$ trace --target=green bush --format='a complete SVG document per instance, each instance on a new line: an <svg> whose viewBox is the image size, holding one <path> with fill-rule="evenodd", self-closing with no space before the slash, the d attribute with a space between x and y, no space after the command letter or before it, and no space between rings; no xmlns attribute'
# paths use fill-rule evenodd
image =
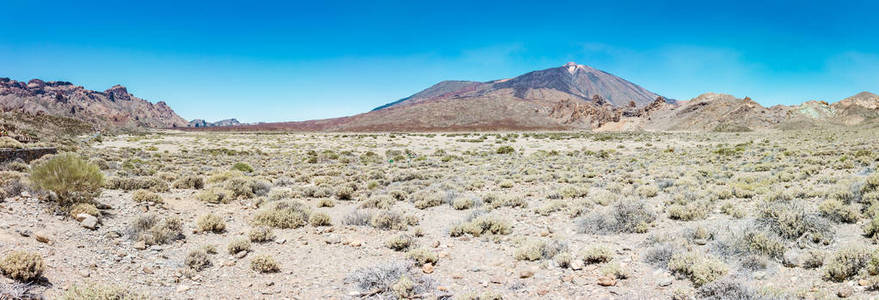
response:
<svg viewBox="0 0 879 300"><path fill-rule="evenodd" d="M515 151L515 149L511 146L502 146L498 148L497 147L496 153L499 154L507 154L514 153Z"/></svg>
<svg viewBox="0 0 879 300"><path fill-rule="evenodd" d="M241 162L238 162L234 164L231 169L247 173L253 172L254 170L249 164Z"/></svg>
<svg viewBox="0 0 879 300"><path fill-rule="evenodd" d="M33 167L31 174L31 180L37 187L54 192L58 197L59 204L65 207L75 203L89 202L100 194L103 183L103 175L98 167L82 159L78 155L71 153L66 153L57 155L48 160Z"/></svg>

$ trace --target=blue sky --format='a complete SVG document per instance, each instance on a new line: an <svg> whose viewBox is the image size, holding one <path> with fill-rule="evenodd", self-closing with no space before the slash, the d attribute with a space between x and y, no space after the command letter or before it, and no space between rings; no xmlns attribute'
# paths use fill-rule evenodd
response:
<svg viewBox="0 0 879 300"><path fill-rule="evenodd" d="M153 101L164 100L184 118L222 119L235 117L244 122L302 120L355 114L414 93L437 82L450 79L485 81L509 77L574 61L608 71L662 95L687 100L707 91L749 96L764 105L793 104L812 99L835 101L865 90L879 93L879 23L875 17L879 4L867 1L526 1L251 1L247 2L131 1L68 1L4 0L0 12L0 77L70 81L90 89L102 90L122 83L136 96Z"/></svg>

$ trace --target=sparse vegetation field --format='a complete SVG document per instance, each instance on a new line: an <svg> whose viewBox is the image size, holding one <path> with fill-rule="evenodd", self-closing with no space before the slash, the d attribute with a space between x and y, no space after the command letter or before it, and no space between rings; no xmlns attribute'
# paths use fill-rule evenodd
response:
<svg viewBox="0 0 879 300"><path fill-rule="evenodd" d="M550 132L458 133L263 133L153 131L149 134L108 136L68 148L77 150L31 161L0 164L0 299L32 296L77 299L204 298L320 298L567 299L673 299L706 298L721 299L879 297L879 146L877 129L824 129L809 131L634 133Z"/></svg>

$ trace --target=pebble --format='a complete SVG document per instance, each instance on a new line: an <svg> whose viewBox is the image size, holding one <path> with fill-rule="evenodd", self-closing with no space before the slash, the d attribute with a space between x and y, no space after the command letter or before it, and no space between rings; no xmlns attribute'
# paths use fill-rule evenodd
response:
<svg viewBox="0 0 879 300"><path fill-rule="evenodd" d="M660 281L659 281L658 285L661 287L666 287L671 285L673 281L670 279L664 279Z"/></svg>
<svg viewBox="0 0 879 300"><path fill-rule="evenodd" d="M603 286L613 286L616 284L616 280L613 278L607 276L603 276L598 278L598 285Z"/></svg>
<svg viewBox="0 0 879 300"><path fill-rule="evenodd" d="M154 270L148 266L144 266L146 267L143 267L142 271L146 274L153 274L154 272Z"/></svg>
<svg viewBox="0 0 879 300"><path fill-rule="evenodd" d="M88 229L92 230L96 229L98 224L98 220L96 217L89 215L83 214L78 215L80 216L84 215L87 217L84 217L80 223L81 226Z"/></svg>
<svg viewBox="0 0 879 300"><path fill-rule="evenodd" d="M242 251L238 253L234 256L238 259L241 259L247 256L249 251Z"/></svg>
<svg viewBox="0 0 879 300"><path fill-rule="evenodd" d="M529 278L533 276L534 274L534 272L530 271L521 271L519 274L519 278Z"/></svg>
<svg viewBox="0 0 879 300"><path fill-rule="evenodd" d="M181 284L176 288L176 292L178 293L182 293L188 291L190 288L186 285Z"/></svg>
<svg viewBox="0 0 879 300"><path fill-rule="evenodd" d="M140 250L145 250L147 247L144 241L137 241L133 246L135 249Z"/></svg>
<svg viewBox="0 0 879 300"><path fill-rule="evenodd" d="M50 239L49 235L43 232L39 232L35 234L35 238L38 242L45 243L49 243L51 239Z"/></svg>
<svg viewBox="0 0 879 300"><path fill-rule="evenodd" d="M580 259L576 259L572 261L570 267L571 269L576 271L578 270L582 270L584 267L584 262Z"/></svg>
<svg viewBox="0 0 879 300"><path fill-rule="evenodd" d="M434 267L431 263L427 263L422 266L422 269L423 273L428 274L430 274L434 272Z"/></svg>

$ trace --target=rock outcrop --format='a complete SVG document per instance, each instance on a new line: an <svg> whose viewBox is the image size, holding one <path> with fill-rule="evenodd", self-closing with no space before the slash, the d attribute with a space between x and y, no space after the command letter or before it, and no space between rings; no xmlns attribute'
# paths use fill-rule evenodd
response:
<svg viewBox="0 0 879 300"><path fill-rule="evenodd" d="M154 103L136 97L129 93L125 87L116 85L102 92L89 90L71 83L62 81L43 81L35 78L26 83L0 77L0 110L11 112L35 115L42 114L78 119L102 127L129 127L174 128L186 127L188 123L174 112L166 103L161 101Z"/></svg>

